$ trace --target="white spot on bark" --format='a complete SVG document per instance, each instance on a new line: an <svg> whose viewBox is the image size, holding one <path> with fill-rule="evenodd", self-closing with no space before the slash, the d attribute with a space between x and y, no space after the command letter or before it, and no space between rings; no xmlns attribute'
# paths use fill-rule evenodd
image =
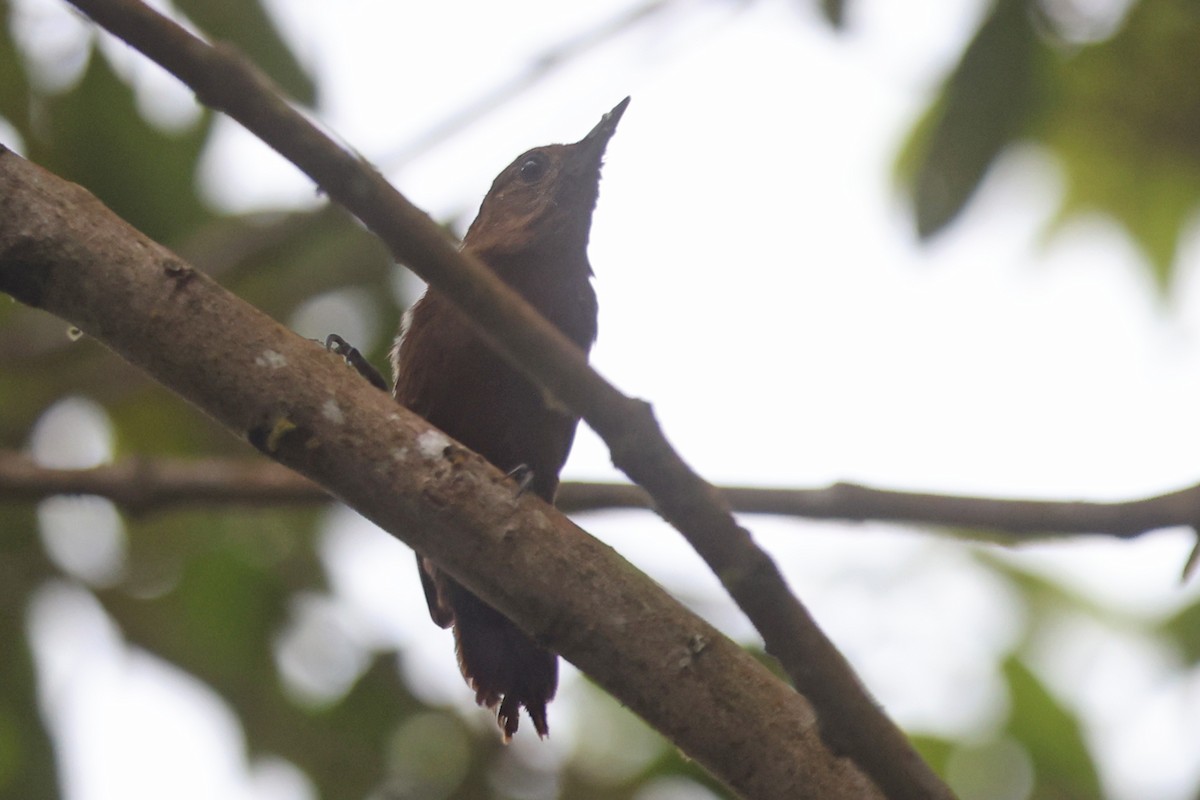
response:
<svg viewBox="0 0 1200 800"><path fill-rule="evenodd" d="M255 365L262 367L268 367L276 369L286 366L288 362L285 356L271 349L267 349L255 359Z"/></svg>
<svg viewBox="0 0 1200 800"><path fill-rule="evenodd" d="M446 448L450 446L451 442L449 438L440 432L435 430L427 430L418 437L417 442L418 448L423 456L430 459L438 458L442 456Z"/></svg>
<svg viewBox="0 0 1200 800"><path fill-rule="evenodd" d="M408 459L409 452L407 447L393 449L391 452L391 456L394 461L402 463Z"/></svg>
<svg viewBox="0 0 1200 800"><path fill-rule="evenodd" d="M338 425L344 424L345 420L345 415L333 398L326 400L322 408L323 416L332 423Z"/></svg>

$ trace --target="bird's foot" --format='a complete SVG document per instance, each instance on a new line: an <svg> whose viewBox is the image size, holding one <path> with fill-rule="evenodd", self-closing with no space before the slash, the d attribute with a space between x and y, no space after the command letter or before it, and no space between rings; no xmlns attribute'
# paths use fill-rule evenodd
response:
<svg viewBox="0 0 1200 800"><path fill-rule="evenodd" d="M343 358L345 362L375 387L385 391L389 391L389 386L381 374L362 354L358 349L350 345L340 336L336 334L329 334L325 341L326 349Z"/></svg>

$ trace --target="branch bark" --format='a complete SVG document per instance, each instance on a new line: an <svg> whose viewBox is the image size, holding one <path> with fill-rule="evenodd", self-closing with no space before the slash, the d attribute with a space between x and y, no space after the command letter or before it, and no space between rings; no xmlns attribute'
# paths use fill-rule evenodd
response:
<svg viewBox="0 0 1200 800"><path fill-rule="evenodd" d="M511 480L349 371L340 360L236 298L113 215L87 192L0 148L0 291L62 317L168 386L281 463L301 473L438 563L477 593L578 666L738 793L751 798L880 797L867 777L822 746L810 705L731 641L678 604L641 573L533 495L519 496Z"/></svg>
<svg viewBox="0 0 1200 800"><path fill-rule="evenodd" d="M788 588L776 565L735 520L719 492L694 472L668 444L648 404L623 395L589 367L583 354L479 262L462 254L433 221L394 190L374 169L323 134L281 98L268 79L231 49L211 46L136 0L70 0L75 6L188 84L205 104L224 111L307 173L327 195L346 207L387 244L394 255L452 300L475 323L494 348L586 420L608 444L614 463L651 495L660 514L685 535L763 637L766 650L776 657L796 686L816 706L821 733L835 754L848 755L891 797L918 800L952 797L951 792L919 757L900 730L877 707L842 656Z"/></svg>
<svg viewBox="0 0 1200 800"><path fill-rule="evenodd" d="M1133 500L1110 502L992 498L930 493L901 492L842 482L821 488L716 487L736 512L826 520L869 521L981 530L997 541L1015 544L1068 535L1102 535L1129 540L1166 527L1200 527L1200 485ZM61 494L87 494L105 497L135 515L183 505L287 505L325 502L330 496L322 487L273 462L260 460L140 458L86 469L56 469L39 466L26 456L12 451L0 451L0 500L34 501ZM653 509L651 497L637 485L579 481L561 484L555 507L566 513L624 509Z"/></svg>

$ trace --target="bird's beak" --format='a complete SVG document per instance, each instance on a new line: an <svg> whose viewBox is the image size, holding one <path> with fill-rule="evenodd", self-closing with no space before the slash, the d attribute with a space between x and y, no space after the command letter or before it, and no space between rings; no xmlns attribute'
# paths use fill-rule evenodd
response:
<svg viewBox="0 0 1200 800"><path fill-rule="evenodd" d="M615 131L617 125L630 101L631 97L626 97L611 110L603 116L599 122L578 144L587 145L589 150L594 148L598 154L603 152L609 140Z"/></svg>

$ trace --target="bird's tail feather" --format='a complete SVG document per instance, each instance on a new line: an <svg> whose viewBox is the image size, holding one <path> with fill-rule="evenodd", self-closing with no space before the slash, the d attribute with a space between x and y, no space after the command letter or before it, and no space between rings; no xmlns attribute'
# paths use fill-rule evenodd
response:
<svg viewBox="0 0 1200 800"><path fill-rule="evenodd" d="M557 657L531 639L506 618L461 586L454 584L450 591L454 615L454 632L459 665L464 677L475 691L477 704L497 711L497 720L507 742L518 729L520 707L525 706L540 737L548 735L546 705L554 696L557 685Z"/></svg>

